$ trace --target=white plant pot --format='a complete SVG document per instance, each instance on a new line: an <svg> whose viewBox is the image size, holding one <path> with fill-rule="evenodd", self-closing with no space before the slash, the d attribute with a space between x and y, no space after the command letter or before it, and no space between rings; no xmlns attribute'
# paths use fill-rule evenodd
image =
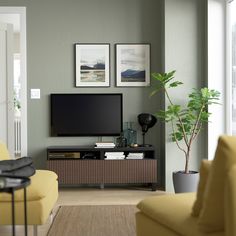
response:
<svg viewBox="0 0 236 236"><path fill-rule="evenodd" d="M173 176L173 181L175 193L193 192L196 192L197 190L199 178L199 172L193 171L189 171L189 173L187 174L183 172L185 171L175 171L177 172L173 172L172 178Z"/></svg>

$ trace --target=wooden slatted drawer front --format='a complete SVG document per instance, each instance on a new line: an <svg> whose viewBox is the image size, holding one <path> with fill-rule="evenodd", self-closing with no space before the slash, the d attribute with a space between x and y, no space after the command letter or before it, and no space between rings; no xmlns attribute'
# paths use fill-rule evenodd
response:
<svg viewBox="0 0 236 236"><path fill-rule="evenodd" d="M47 160L48 169L53 171L58 174L59 184L90 184L113 183L157 183L157 159L148 159L146 160Z"/></svg>
<svg viewBox="0 0 236 236"><path fill-rule="evenodd" d="M104 173L103 177L104 179L104 183L156 183L157 181L157 160L152 160L148 159L150 160L104 160Z"/></svg>
<svg viewBox="0 0 236 236"><path fill-rule="evenodd" d="M49 160L47 161L48 169L53 171L58 174L59 184L98 184L102 183L103 169L103 164L101 160Z"/></svg>

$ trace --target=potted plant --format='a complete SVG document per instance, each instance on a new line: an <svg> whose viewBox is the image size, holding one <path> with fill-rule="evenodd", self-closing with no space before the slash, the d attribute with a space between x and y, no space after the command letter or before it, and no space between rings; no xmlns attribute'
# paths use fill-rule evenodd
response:
<svg viewBox="0 0 236 236"><path fill-rule="evenodd" d="M156 114L158 118L167 123L170 123L172 130L170 135L173 142L175 142L178 148L184 153L185 159L185 166L183 171L178 171L173 173L173 176L175 192L187 192L194 191L195 186L197 186L198 176L195 184L192 182L193 174L199 172L189 171L189 164L191 157L191 148L193 143L196 139L200 132L203 128L204 124L209 122L209 116L212 114L208 112L208 106L214 104L219 104L218 102L220 94L218 91L209 89L205 87L198 89L194 89L188 96L189 99L186 107L176 104L172 100L169 93L169 89L177 87L183 83L174 79L175 70L168 73L152 73L152 78L158 81L158 83L155 89L151 94L152 97L155 94L160 91L164 91L169 104L166 110L161 110ZM188 189L187 182L182 185L181 183L175 183L175 180L185 181L186 177L190 179L189 185L190 189Z"/></svg>

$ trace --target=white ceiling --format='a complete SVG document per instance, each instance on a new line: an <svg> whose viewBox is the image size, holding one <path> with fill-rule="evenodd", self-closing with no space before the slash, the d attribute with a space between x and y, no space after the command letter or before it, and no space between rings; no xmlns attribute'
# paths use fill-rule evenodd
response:
<svg viewBox="0 0 236 236"><path fill-rule="evenodd" d="M2 15L0 12L0 22L3 23L8 23L13 24L14 33L15 32L20 32L20 15L18 14L6 14L2 13Z"/></svg>

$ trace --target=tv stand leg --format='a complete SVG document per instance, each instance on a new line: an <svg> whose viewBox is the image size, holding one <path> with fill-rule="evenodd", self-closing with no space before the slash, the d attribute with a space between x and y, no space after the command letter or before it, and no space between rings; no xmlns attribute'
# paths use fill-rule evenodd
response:
<svg viewBox="0 0 236 236"><path fill-rule="evenodd" d="M157 184L155 183L151 183L151 189L152 191L156 191L157 187Z"/></svg>
<svg viewBox="0 0 236 236"><path fill-rule="evenodd" d="M104 189L104 183L101 183L100 185L100 189Z"/></svg>

